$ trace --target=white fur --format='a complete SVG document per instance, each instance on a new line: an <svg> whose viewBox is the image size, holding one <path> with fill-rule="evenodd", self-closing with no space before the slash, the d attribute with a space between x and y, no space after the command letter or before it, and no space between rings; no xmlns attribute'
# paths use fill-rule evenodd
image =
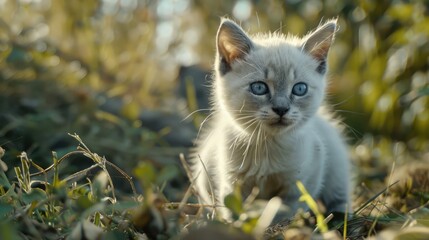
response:
<svg viewBox="0 0 429 240"><path fill-rule="evenodd" d="M228 66L230 70L225 73L220 66L223 52L219 53L216 60L216 77L213 84L213 103L214 111L204 125L192 157L194 175L196 179L196 187L202 203L222 205L224 197L231 192L235 183L239 182L244 196L248 195L254 187L260 188L259 198L269 199L279 195L290 210L288 216L293 215L298 208L307 208L304 204L298 201L300 194L296 187L296 181L301 181L312 196L323 201L329 211L346 211L346 205L349 205L349 166L346 146L335 122L329 115L321 112L325 88L325 75L316 71L319 62L312 55L315 51L318 57L327 55L326 44L323 49L317 49L329 36L328 49L333 38L333 31L330 36L325 29L320 31L325 25L303 39L276 34L262 35L250 38L240 28L230 21L224 20L218 34L218 38L222 34L222 39L218 40L218 46L230 38L235 42L228 42L225 52L246 50L245 55L238 55L234 52L230 56ZM256 96L249 92L249 84L256 81L264 81L270 89L270 96ZM290 107L289 111L282 119L286 125L271 125L280 118L271 110L274 103ZM308 92L304 97L291 96L292 86L299 82L305 82L308 86ZM225 22L230 25L226 33L221 32ZM304 51L301 47L305 42L310 50ZM235 43L238 41L247 41L247 45ZM315 42L312 47L308 42ZM316 38L323 35L321 40Z"/></svg>

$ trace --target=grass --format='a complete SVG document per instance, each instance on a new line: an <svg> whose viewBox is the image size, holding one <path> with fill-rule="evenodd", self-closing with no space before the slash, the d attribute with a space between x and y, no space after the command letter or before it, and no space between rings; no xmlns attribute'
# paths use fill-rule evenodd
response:
<svg viewBox="0 0 429 240"><path fill-rule="evenodd" d="M351 215L330 216L324 218L313 199L306 194L305 188L299 184L303 199L311 208L316 216L301 211L293 218L269 227L272 218L279 206L279 200L275 198L265 203L255 199L256 194L243 201L238 189L227 197L226 205L233 213L233 218L230 224L206 215L200 205L191 201L194 194L190 185L184 191L182 202L171 202L163 195L165 183L176 177L175 168L166 167L158 169L148 162L141 162L134 171L135 180L110 161L90 149L77 134L71 136L78 144L77 149L69 152L60 157L53 151L52 156L52 164L46 168L41 167L24 152L18 156L21 165L13 168L14 176L7 178L4 167L0 173L0 239L80 239L84 238L91 239L164 239L177 238L194 239L205 232L210 232L214 237L226 235L238 239L257 239L264 238L277 239L299 237L303 239L315 238L336 239L360 239L375 236L403 239L426 239L429 235L429 222L428 193L416 188L410 188L415 180L422 178L415 173L405 184L396 182L369 197ZM82 155L93 164L70 175L61 176L59 167L75 155ZM126 180L132 189L131 193L122 193L116 189L112 176L112 170L118 173L120 177ZM418 206L405 212L393 208L397 194L409 200L409 207L416 206L416 201L421 202ZM139 195L135 186L136 182L142 188ZM0 159L9 153L1 149ZM419 186L425 188L429 186Z"/></svg>

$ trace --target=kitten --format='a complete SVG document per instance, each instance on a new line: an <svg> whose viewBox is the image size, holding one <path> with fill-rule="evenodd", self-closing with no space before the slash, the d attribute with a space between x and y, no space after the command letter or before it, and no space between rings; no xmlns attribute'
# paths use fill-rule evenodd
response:
<svg viewBox="0 0 429 240"><path fill-rule="evenodd" d="M323 202L328 212L345 212L349 202L349 165L346 146L334 120L322 112L322 105L326 83L327 57L336 29L336 20L330 20L302 39L277 33L261 34L251 37L247 35L243 29L231 20L223 19L217 32L217 54L215 62L215 78L212 85L213 111L198 140L192 158L195 183L201 203L223 205L224 197L232 192L234 184L238 181L242 183L241 188L244 197L250 193L254 187L260 188L258 198L269 199L278 195L290 209L287 217L292 216L298 208L306 208L305 204L298 201L300 194L296 186L298 180L302 182L312 197Z"/></svg>

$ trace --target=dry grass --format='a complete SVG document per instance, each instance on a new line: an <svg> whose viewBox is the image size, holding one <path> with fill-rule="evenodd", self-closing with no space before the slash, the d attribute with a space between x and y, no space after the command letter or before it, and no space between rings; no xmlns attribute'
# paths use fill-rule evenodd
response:
<svg viewBox="0 0 429 240"><path fill-rule="evenodd" d="M427 239L429 235L428 180L429 164L418 163L396 168L387 178L389 185L374 195L368 191L356 198L356 204L360 204L354 212L346 215L342 214L329 215L320 225L320 216L299 211L293 219L288 219L270 226L272 217L266 217L267 212L273 213L272 209L278 209L273 200L266 202L256 200L254 196L243 202L229 201L235 204L243 204L238 207L230 204L226 206L234 213L231 222L226 223L211 214L215 206L204 206L191 202L194 194L191 181L187 188L183 190L182 202L170 202L162 193L169 190L158 187L173 179L176 175L170 170L158 170L146 161L137 166L132 174L136 176L136 181L105 158L91 151L77 135L71 135L79 144L78 149L59 157L54 153L52 158L53 164L46 168L40 167L24 153L20 154L21 167L14 167L15 176L11 178L6 177L3 169L0 173L0 214L3 220L0 221L0 238L7 239L11 237L18 239L55 239L67 237L71 239L97 239L101 238L114 239L119 237L126 239L167 239L172 238L199 239L203 236L212 239L344 239ZM83 155L94 164L67 176L60 176L58 167L74 155ZM111 173L113 171L118 172L127 181L133 190L131 194L117 193ZM137 181L142 187L142 194L137 194L134 185ZM193 179L182 155L185 171L190 179ZM88 178L95 168L101 170L94 178ZM0 159L7 153L2 149ZM361 204L360 199L366 199ZM326 229L321 228L325 223ZM107 166L113 167L110 171Z"/></svg>

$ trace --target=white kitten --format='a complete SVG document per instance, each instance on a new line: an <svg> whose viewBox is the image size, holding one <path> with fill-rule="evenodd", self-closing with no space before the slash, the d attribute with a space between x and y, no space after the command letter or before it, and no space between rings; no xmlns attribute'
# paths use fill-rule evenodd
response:
<svg viewBox="0 0 429 240"><path fill-rule="evenodd" d="M327 114L323 114L321 109L325 88L326 59L336 30L336 20L329 21L302 39L275 33L250 37L236 24L230 20L223 19L217 34L217 53L215 65L215 77L212 90L214 111L204 127L192 157L194 178L196 177L196 188L203 204L223 205L224 197L232 191L234 183L241 181L244 196L248 195L254 187L258 187L260 191L259 197L267 200L278 195L290 209L288 216L292 216L299 207L306 208L305 204L298 202L300 195L295 184L299 180L304 184L311 196L322 201L329 212L339 211L344 213L349 203L349 167L348 156L345 144L334 122Z"/></svg>

